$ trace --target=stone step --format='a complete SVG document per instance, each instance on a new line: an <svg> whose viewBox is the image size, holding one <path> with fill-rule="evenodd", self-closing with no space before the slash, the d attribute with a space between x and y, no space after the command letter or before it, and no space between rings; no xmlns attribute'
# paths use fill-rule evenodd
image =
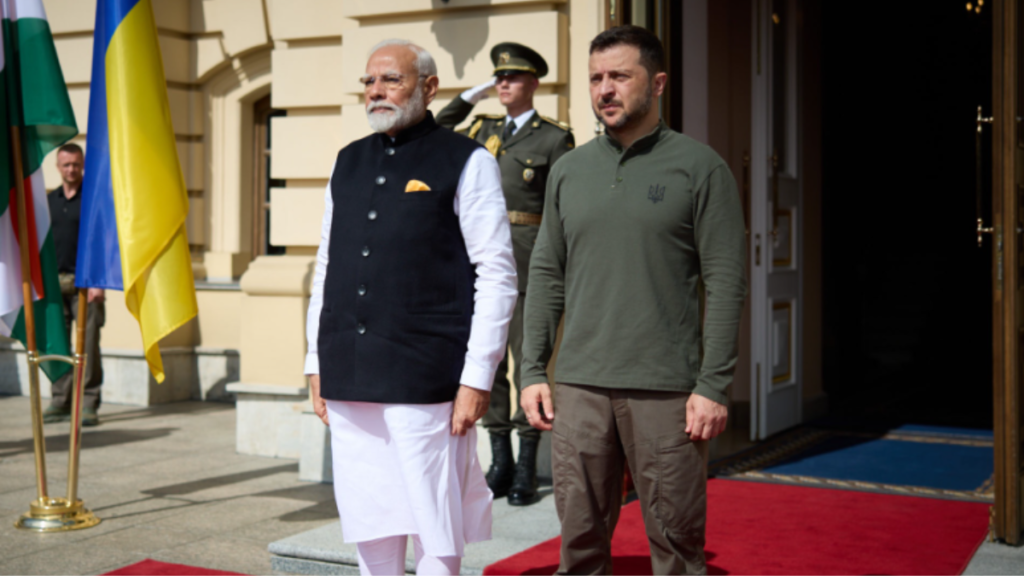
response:
<svg viewBox="0 0 1024 576"><path fill-rule="evenodd" d="M493 504L492 540L467 545L461 568L461 574L481 574L486 566L559 535L559 524L550 487L542 487L542 501L531 506L521 507L509 506L504 498ZM340 522L335 522L271 543L268 547L272 560L272 569L279 574L312 574L345 575L359 573L355 544L344 544ZM414 574L413 547L409 544L405 572Z"/></svg>

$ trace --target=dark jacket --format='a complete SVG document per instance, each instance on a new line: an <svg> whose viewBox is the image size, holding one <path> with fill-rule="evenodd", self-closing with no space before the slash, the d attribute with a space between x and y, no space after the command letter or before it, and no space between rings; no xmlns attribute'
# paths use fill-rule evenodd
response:
<svg viewBox="0 0 1024 576"><path fill-rule="evenodd" d="M439 127L429 113L424 121L400 133L393 143L387 135L373 134L340 150L330 186L334 206L318 341L322 397L333 400L417 404L448 402L455 398L464 364L473 311L475 271L470 262L453 203L463 169L478 144ZM430 191L405 192L411 179L426 183Z"/></svg>

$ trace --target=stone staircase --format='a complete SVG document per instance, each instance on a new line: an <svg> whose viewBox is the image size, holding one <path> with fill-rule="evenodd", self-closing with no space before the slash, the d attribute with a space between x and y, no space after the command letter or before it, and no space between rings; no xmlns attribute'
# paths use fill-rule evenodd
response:
<svg viewBox="0 0 1024 576"><path fill-rule="evenodd" d="M524 507L511 507L503 498L493 504L492 540L468 545L461 569L461 574L481 574L486 566L559 535L559 525L550 486L542 489L543 499L535 505ZM359 574L355 545L343 543L340 523L335 521L315 529L271 543L268 549L272 556L272 568L276 574L317 575L340 575ZM406 565L406 573L415 574L412 548L409 544Z"/></svg>

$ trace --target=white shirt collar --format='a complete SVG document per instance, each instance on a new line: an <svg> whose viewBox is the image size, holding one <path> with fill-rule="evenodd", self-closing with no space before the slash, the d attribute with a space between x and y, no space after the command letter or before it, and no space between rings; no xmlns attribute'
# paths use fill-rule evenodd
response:
<svg viewBox="0 0 1024 576"><path fill-rule="evenodd" d="M505 122L514 121L515 123L515 127L513 131L513 136L523 127L524 127L535 112L533 108L514 118L506 114Z"/></svg>

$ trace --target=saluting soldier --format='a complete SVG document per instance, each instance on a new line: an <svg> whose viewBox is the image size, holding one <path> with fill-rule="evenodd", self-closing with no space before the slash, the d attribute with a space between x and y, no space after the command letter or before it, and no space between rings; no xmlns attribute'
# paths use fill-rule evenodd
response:
<svg viewBox="0 0 1024 576"><path fill-rule="evenodd" d="M519 276L519 297L509 329L509 344L503 361L498 367L488 409L483 421L491 440L493 460L485 478L495 497L507 496L510 505L529 505L538 501L536 461L541 432L530 425L521 407L517 406L513 417L511 410L510 385L507 377L509 353L514 359L514 385L519 391L523 337L523 314L530 258L541 222L548 172L560 157L574 148L574 138L567 124L540 115L534 110L533 96L548 69L547 63L536 51L517 43L506 42L494 46L490 55L495 67L492 80L464 92L437 114L436 122L452 129L468 117L476 103L487 97L487 93L493 86L506 110L506 115L479 114L464 133L482 144L496 156L501 170L502 186L510 219L514 254ZM512 429L517 430L521 442L518 463L513 459L511 437Z"/></svg>

